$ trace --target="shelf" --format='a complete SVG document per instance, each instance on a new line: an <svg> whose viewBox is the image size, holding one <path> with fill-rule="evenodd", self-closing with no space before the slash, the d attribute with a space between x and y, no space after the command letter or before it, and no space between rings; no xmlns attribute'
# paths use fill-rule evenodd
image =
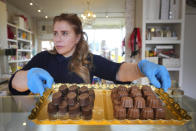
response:
<svg viewBox="0 0 196 131"><path fill-rule="evenodd" d="M13 42L17 43L17 40L11 39L7 39L8 42Z"/></svg>
<svg viewBox="0 0 196 131"><path fill-rule="evenodd" d="M6 24L12 27L17 28L17 26L13 24L9 23Z"/></svg>
<svg viewBox="0 0 196 131"><path fill-rule="evenodd" d="M30 43L31 41L30 40L26 40L21 38L16 39L19 41L28 42Z"/></svg>
<svg viewBox="0 0 196 131"><path fill-rule="evenodd" d="M25 32L32 33L32 32L26 29L18 27L18 29Z"/></svg>
<svg viewBox="0 0 196 131"><path fill-rule="evenodd" d="M180 44L181 42L181 40L161 40L163 41L159 40L146 40L145 43L148 44Z"/></svg>
<svg viewBox="0 0 196 131"><path fill-rule="evenodd" d="M151 23L156 24L157 22L157 24L161 23L159 24L172 24L181 23L184 21L180 20L146 20L147 25L148 24L153 24Z"/></svg>
<svg viewBox="0 0 196 131"><path fill-rule="evenodd" d="M25 52L31 52L33 50L25 49L19 49L16 51Z"/></svg>
<svg viewBox="0 0 196 131"><path fill-rule="evenodd" d="M27 59L23 60L14 60L7 62L10 63L14 63L25 62L30 61L30 59Z"/></svg>
<svg viewBox="0 0 196 131"><path fill-rule="evenodd" d="M168 71L180 71L182 69L180 67L176 67L174 68L170 67L166 67Z"/></svg>

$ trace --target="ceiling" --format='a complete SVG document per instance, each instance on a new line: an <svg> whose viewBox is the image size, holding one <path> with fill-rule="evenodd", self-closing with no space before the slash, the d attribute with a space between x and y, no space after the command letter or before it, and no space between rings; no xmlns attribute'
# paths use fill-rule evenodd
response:
<svg viewBox="0 0 196 131"><path fill-rule="evenodd" d="M54 18L53 17L62 13L76 13L80 15L81 14L87 9L87 0L7 0L9 3L32 16L33 17L35 17L39 19L43 19L46 15L50 18ZM96 24L115 25L120 25L124 24L125 8L125 1L127 0L91 0L90 5L90 10L94 12L97 16L96 20ZM29 5L30 1L34 3L33 7ZM38 9L41 9L42 11L41 13L37 12ZM108 17L110 18L106 18L106 15L110 16Z"/></svg>

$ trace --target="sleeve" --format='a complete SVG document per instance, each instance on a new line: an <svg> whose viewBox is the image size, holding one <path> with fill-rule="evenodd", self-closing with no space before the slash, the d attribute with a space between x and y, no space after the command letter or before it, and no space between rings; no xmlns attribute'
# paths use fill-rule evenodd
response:
<svg viewBox="0 0 196 131"><path fill-rule="evenodd" d="M43 51L45 52L42 52L33 57L21 70L28 70L35 67L41 68L45 67L43 66L46 65L46 57L48 53L49 52ZM9 91L10 91L12 95L27 95L31 92L28 90L24 92L20 92L13 88L12 87L12 81L15 75L18 71L16 71L11 77L9 81Z"/></svg>
<svg viewBox="0 0 196 131"><path fill-rule="evenodd" d="M116 81L116 75L122 63L116 63L106 59L107 58L101 57L103 56L93 55L93 67L94 75L100 78L112 81Z"/></svg>

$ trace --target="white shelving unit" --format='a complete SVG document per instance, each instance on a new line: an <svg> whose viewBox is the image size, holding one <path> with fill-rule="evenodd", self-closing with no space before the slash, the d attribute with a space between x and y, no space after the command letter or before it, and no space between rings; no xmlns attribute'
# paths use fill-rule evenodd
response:
<svg viewBox="0 0 196 131"><path fill-rule="evenodd" d="M142 46L141 59L151 59L155 61L160 64L161 64L165 65L165 61L162 63L166 58L160 58L160 56L156 56L156 52L152 59L149 55L149 49L154 49L155 51L154 52L158 51L155 49L157 45L160 46L173 46L173 49L175 53L175 60L179 60L179 66L172 66L166 67L168 70L170 74L172 81L172 82L176 82L180 88L182 84L183 58L184 36L185 12L186 0L181 0L175 1L179 5L175 7L175 11L177 11L177 15L173 18L169 16L173 15L171 10L172 10L171 4L171 2L169 7L165 7L169 10L168 14L168 18L163 19L160 12L161 10L160 6L161 8L160 0L137 0L136 3L136 27L138 27L141 29L142 41ZM177 38L175 41L175 39L169 40L170 39L164 40L155 39L157 40L152 40L153 35L156 35L156 28L158 33L157 34L161 35L162 38L163 36L163 31L160 31L160 28L166 30L171 34L172 30L173 32ZM172 61L174 59L170 59L173 64L176 61ZM172 0L163 0L165 1L163 2L168 1L172 2ZM153 34L150 36L149 38L149 34Z"/></svg>
<svg viewBox="0 0 196 131"><path fill-rule="evenodd" d="M16 70L20 69L31 59L32 55L32 32L26 29L19 28L19 27L10 23L7 23L7 25L13 33L14 37L10 39L9 37L7 40L8 44L8 48L16 49L16 55L14 56L10 56L8 57L8 61L11 71L10 69L10 73L14 73Z"/></svg>

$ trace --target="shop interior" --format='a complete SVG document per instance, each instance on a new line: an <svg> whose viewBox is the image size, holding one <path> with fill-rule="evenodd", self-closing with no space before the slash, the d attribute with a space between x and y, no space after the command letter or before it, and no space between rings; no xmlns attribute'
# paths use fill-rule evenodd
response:
<svg viewBox="0 0 196 131"><path fill-rule="evenodd" d="M87 39L90 51L94 54L100 55L114 62L120 63L125 62L138 62L143 59L146 59L157 64L163 65L166 67L170 74L172 84L167 93L172 97L177 98L178 102L182 102L182 97L187 96L193 101L193 105L196 105L196 86L196 60L194 60L196 55L195 49L196 49L196 0L164 0L169 2L165 4L160 2L162 0L73 0L69 1L65 0L0 0L0 96L11 96L8 87L9 79L16 71L21 69L30 61L33 56L42 51L51 50L54 48L53 37L53 18L62 13L73 13L78 15L82 22L84 31L87 35ZM130 44L132 34L135 29L140 29L141 47L138 46L135 55ZM113 82L94 77L92 84L110 84ZM132 82L138 84L149 84L149 80L145 77Z"/></svg>

